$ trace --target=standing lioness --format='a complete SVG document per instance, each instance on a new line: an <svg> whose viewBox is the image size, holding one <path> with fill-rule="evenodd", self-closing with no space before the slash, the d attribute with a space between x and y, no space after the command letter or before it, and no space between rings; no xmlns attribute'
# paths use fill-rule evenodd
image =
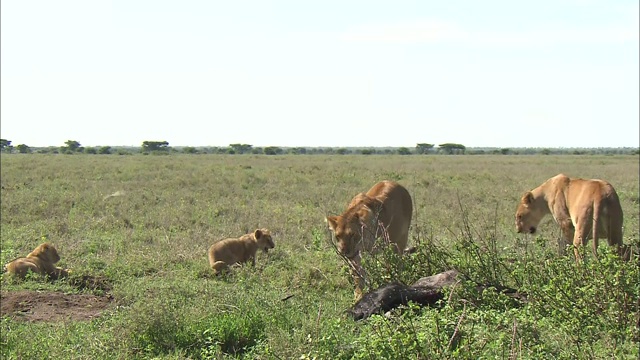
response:
<svg viewBox="0 0 640 360"><path fill-rule="evenodd" d="M573 243L576 260L581 259L577 246L586 244L589 238L593 238L593 254L597 257L598 237L607 237L609 246L616 246L619 254L623 251L622 232L623 214L619 199L615 190L611 184L603 180L570 178L562 173L549 179L539 186L523 195L516 212L516 229L518 233L535 233L537 226L545 215L550 213L561 228L564 242L562 249L568 244Z"/></svg>
<svg viewBox="0 0 640 360"><path fill-rule="evenodd" d="M272 237L268 229L256 229L253 233L246 234L238 238L230 238L221 240L211 245L208 251L208 256L210 265L214 273L218 273L230 266L236 264L241 264L250 261L252 265L255 265L255 257L258 249L262 249L265 253L270 249L275 247Z"/></svg>
<svg viewBox="0 0 640 360"><path fill-rule="evenodd" d="M357 194L351 201L346 210L342 215L326 217L326 221L335 241L338 251L351 262L351 273L356 284L355 293L356 300L361 297L364 283L364 272L361 266L361 251L369 251L373 249L377 238L382 237L388 238L389 243L397 253L402 254L408 242L409 229L411 221L413 208L411 196L404 187L394 181L382 181L373 186L367 193Z"/></svg>
<svg viewBox="0 0 640 360"><path fill-rule="evenodd" d="M52 243L42 243L25 257L16 259L6 264L5 268L8 273L16 276L19 278L24 278L29 271L38 274L47 276L52 279L57 279L68 275L70 271L53 265L61 259L56 249Z"/></svg>

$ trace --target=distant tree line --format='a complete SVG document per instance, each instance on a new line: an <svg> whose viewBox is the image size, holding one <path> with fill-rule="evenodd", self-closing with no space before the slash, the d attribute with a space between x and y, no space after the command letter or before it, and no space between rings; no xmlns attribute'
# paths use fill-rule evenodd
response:
<svg viewBox="0 0 640 360"><path fill-rule="evenodd" d="M141 154L148 155L165 155L181 153L186 154L218 154L241 155L246 154L283 155L287 154L296 155L312 155L317 154L340 155L390 155L394 154L401 155L531 155L539 154L546 155L606 155L621 154L640 155L640 148L477 148L468 148L462 144L452 143L445 143L437 145L428 143L418 143L414 148L404 147L280 147L276 146L258 147L248 144L235 143L225 147L193 147L189 146L179 147L170 147L168 141L144 141L140 147L115 147L109 146L83 147L80 142L75 140L66 140L63 146L56 146L33 148L25 144L20 144L14 147L11 140L0 139L0 151L4 153L17 153L26 154L30 153L51 154L91 154L106 155L110 154L125 155Z"/></svg>

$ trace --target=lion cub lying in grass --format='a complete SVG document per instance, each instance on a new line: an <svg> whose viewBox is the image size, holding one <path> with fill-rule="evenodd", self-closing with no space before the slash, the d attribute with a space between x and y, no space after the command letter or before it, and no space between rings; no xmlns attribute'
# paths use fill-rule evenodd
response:
<svg viewBox="0 0 640 360"><path fill-rule="evenodd" d="M70 271L53 265L61 259L56 249L53 244L47 243L42 243L25 257L16 259L10 262L5 265L6 272L20 278L24 278L29 270L40 275L45 275L52 279L56 279L67 276Z"/></svg>
<svg viewBox="0 0 640 360"><path fill-rule="evenodd" d="M252 265L255 265L255 258L257 250L262 249L266 254L269 249L273 249L275 246L268 229L256 229L253 233L246 234L238 238L230 238L221 240L215 243L209 248L208 253L209 262L212 269L217 274L228 268L230 266L236 264L241 264L250 261Z"/></svg>

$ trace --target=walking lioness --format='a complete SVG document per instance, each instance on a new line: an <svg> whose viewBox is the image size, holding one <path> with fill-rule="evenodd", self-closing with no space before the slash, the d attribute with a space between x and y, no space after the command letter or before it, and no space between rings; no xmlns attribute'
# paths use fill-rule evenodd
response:
<svg viewBox="0 0 640 360"><path fill-rule="evenodd" d="M227 268L229 266L249 262L255 266L255 258L257 250L261 249L266 253L269 249L273 249L275 245L269 230L264 228L255 230L253 233L246 234L238 238L230 238L221 240L215 243L209 248L208 253L209 262L211 267L216 274Z"/></svg>
<svg viewBox="0 0 640 360"><path fill-rule="evenodd" d="M411 196L404 187L394 181L382 181L373 186L367 193L361 193L356 195L349 204L347 209L342 215L325 217L338 251L349 260L351 267L351 273L356 284L355 293L356 300L361 297L364 284L364 272L361 266L361 251L371 251L374 247L376 239L380 237L386 238L397 253L402 254L407 244L413 208Z"/></svg>
<svg viewBox="0 0 640 360"><path fill-rule="evenodd" d="M613 186L604 180L570 178L562 173L549 179L539 186L523 195L517 208L515 219L517 233L535 233L537 226L545 215L550 213L561 228L563 237L562 252L567 244L573 244L576 261L581 259L577 246L586 245L588 239L593 238L593 254L597 257L598 237L607 237L609 246L616 246L618 252L621 256L624 248L622 240L623 213L618 196Z"/></svg>

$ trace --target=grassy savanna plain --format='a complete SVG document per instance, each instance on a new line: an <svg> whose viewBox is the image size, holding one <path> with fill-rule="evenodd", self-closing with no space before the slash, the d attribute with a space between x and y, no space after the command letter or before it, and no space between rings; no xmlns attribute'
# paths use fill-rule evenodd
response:
<svg viewBox="0 0 640 360"><path fill-rule="evenodd" d="M85 321L26 322L11 314L1 317L1 358L129 359L133 358L357 359L504 358L517 359L638 358L638 260L623 264L602 241L597 261L588 250L584 263L576 264L571 250L559 257L556 242L561 233L550 215L543 220L536 235L516 234L513 213L522 194L555 174L610 180L619 194L624 212L624 242L639 244L639 156L449 156L349 155L341 156L191 155L149 156L4 154L1 158L1 263L25 255L43 240L55 243L62 259L58 265L74 270L71 278L53 282L33 277L20 282L3 276L2 291L52 291L70 294L110 295L113 301L99 317ZM323 217L342 212L352 197L384 179L399 181L411 192L415 206L409 240L419 251L404 258L402 272L391 266L399 260L388 251L365 257L371 289L394 279L407 283L455 267L470 279L445 290L445 297L436 308L412 306L356 323L344 313L353 303L353 286L347 268L332 247ZM276 246L269 254L258 253L256 266L238 267L224 277L214 277L208 265L207 248L218 239L240 236L262 226L271 229ZM529 296L524 305L496 291L477 292L475 283L515 287ZM74 278L95 277L109 283L108 290L77 287Z"/></svg>

